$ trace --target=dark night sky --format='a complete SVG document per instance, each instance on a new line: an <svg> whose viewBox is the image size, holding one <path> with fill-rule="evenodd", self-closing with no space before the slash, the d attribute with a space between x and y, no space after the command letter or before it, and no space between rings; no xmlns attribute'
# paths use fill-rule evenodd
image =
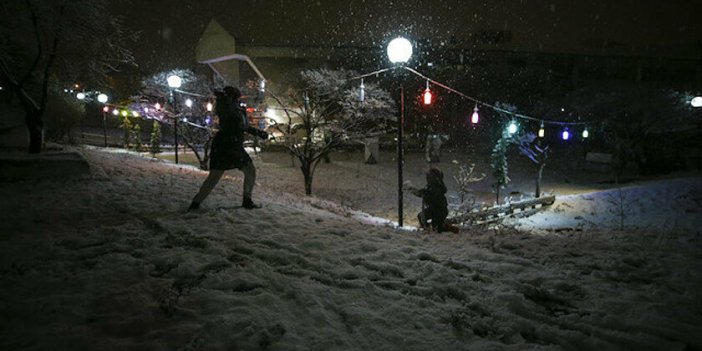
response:
<svg viewBox="0 0 702 351"><path fill-rule="evenodd" d="M500 1L444 0L440 1L400 0L379 1L359 0L342 1L334 0L308 1L304 0L216 1L155 0L144 4L135 0L128 6L120 6L116 12L128 16L127 25L142 32L140 42L134 50L142 70L159 69L194 65L194 47L210 19L217 19L240 43L248 45L350 45L383 47L391 35L402 34L415 38L429 39L434 45L449 44L452 38L462 41L471 33L481 30L510 30L512 35L510 44L488 48L574 53L700 58L702 49L702 26L695 16L700 12L694 1L684 0L652 1L648 0L594 0L546 1L530 0Z"/></svg>

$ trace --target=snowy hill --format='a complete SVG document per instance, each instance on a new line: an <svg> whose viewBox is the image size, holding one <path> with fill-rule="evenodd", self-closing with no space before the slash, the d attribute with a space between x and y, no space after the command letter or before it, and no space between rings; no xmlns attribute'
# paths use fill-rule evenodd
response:
<svg viewBox="0 0 702 351"><path fill-rule="evenodd" d="M702 237L679 218L674 237L632 226L636 213L649 214L630 204L625 231L593 226L581 231L544 231L538 236L527 230L530 222L519 222L520 229L476 229L458 234L428 234L363 223L342 207L326 201L267 190L259 183L254 195L265 207L251 212L237 207L241 198L241 173L233 172L218 185L201 212L183 212L207 173L188 167L174 165L126 153L80 150L92 169L83 176L0 182L0 349L75 350L85 349L130 350L543 350L579 349L702 350ZM699 218L699 182L694 178L664 185L637 195L640 203ZM555 216L584 218L555 226L578 227L581 222L596 222L602 208L587 209L579 203L602 204L597 195L589 194L555 203L554 210L529 219L532 225L555 222ZM642 200L651 193L661 202Z"/></svg>
<svg viewBox="0 0 702 351"><path fill-rule="evenodd" d="M702 229L702 177L687 177L650 182L602 191L573 195L558 196L556 203L546 210L529 217L510 222L523 230L554 232L558 231L603 229L612 230L624 229L658 233L662 235L671 235L695 233L699 234Z"/></svg>

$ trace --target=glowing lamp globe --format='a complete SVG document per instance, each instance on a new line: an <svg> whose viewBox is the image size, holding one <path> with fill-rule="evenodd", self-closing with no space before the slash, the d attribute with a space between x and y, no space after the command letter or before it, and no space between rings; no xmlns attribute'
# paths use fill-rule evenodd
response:
<svg viewBox="0 0 702 351"><path fill-rule="evenodd" d="M584 129L582 133L582 138L585 139L589 137L589 133L587 129Z"/></svg>
<svg viewBox="0 0 702 351"><path fill-rule="evenodd" d="M412 54L412 45L410 41L403 37L399 37L394 39L388 44L387 48L387 52L389 59L391 63L406 63L410 58Z"/></svg>
<svg viewBox="0 0 702 351"><path fill-rule="evenodd" d="M103 108L103 112L108 112L109 111L109 107L108 106L104 106Z"/></svg>
<svg viewBox="0 0 702 351"><path fill-rule="evenodd" d="M543 138L545 135L545 130L543 126L539 129L538 134L538 136L539 138Z"/></svg>
<svg viewBox="0 0 702 351"><path fill-rule="evenodd" d="M515 122L510 122L512 123L508 126L507 130L510 135L516 133L518 128Z"/></svg>
<svg viewBox="0 0 702 351"><path fill-rule="evenodd" d="M208 102L206 106L206 110L208 111L212 111L213 107L213 104L210 102Z"/></svg>
<svg viewBox="0 0 702 351"><path fill-rule="evenodd" d="M76 96L77 98L77 99L81 100L85 99L86 96L85 95L83 92L79 92L79 94L78 92Z"/></svg>
<svg viewBox="0 0 702 351"><path fill-rule="evenodd" d="M191 106L192 108L193 102L192 100L188 98L185 102L186 106L190 108Z"/></svg>
<svg viewBox="0 0 702 351"><path fill-rule="evenodd" d="M570 134L568 130L564 130L562 133L562 139L565 140L569 140L570 138Z"/></svg>
<svg viewBox="0 0 702 351"><path fill-rule="evenodd" d="M167 77L167 82L169 87L175 89L180 87L182 83L182 79L179 76L175 75L171 75Z"/></svg>
<svg viewBox="0 0 702 351"><path fill-rule="evenodd" d="M115 108L112 112L112 114L116 116L119 115L119 110Z"/></svg>
<svg viewBox="0 0 702 351"><path fill-rule="evenodd" d="M104 104L105 103L108 101L108 96L106 94L102 93L97 96L97 99L99 102Z"/></svg>
<svg viewBox="0 0 702 351"><path fill-rule="evenodd" d="M702 107L702 96L697 96L692 99L690 103L691 103L692 106L697 108Z"/></svg>
<svg viewBox="0 0 702 351"><path fill-rule="evenodd" d="M423 94L423 99L424 105L430 105L432 102L432 94L429 88L426 88Z"/></svg>
<svg viewBox="0 0 702 351"><path fill-rule="evenodd" d="M476 106L473 111L471 118L471 123L473 124L477 124L479 121L478 107Z"/></svg>

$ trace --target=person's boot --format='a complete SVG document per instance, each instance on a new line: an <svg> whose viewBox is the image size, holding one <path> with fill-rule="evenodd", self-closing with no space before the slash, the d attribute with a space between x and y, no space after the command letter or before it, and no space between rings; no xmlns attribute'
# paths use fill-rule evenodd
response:
<svg viewBox="0 0 702 351"><path fill-rule="evenodd" d="M256 209L261 207L261 206L254 203L250 197L244 197L243 199L242 206L243 208L248 209Z"/></svg>
<svg viewBox="0 0 702 351"><path fill-rule="evenodd" d="M200 203L196 202L193 201L188 208L188 211L191 211L199 209L200 205Z"/></svg>

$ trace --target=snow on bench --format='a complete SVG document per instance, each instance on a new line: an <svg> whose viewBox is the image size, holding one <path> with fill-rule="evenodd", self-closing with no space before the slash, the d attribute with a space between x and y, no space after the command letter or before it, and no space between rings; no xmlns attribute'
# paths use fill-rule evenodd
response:
<svg viewBox="0 0 702 351"><path fill-rule="evenodd" d="M499 221L509 217L524 217L529 216L548 206L552 205L555 201L555 195L514 202L503 205L476 211L460 214L446 219L447 223L465 226L477 224L482 224Z"/></svg>

